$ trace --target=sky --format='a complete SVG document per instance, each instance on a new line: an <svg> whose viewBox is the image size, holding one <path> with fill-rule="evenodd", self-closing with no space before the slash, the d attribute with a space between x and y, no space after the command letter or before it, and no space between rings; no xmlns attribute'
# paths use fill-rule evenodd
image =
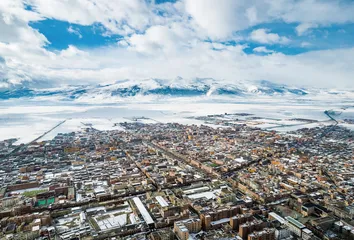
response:
<svg viewBox="0 0 354 240"><path fill-rule="evenodd" d="M102 0L0 0L0 88L31 85L35 87L50 86L96 84L104 84L126 79L142 80L150 78L175 79L213 78L220 82L233 83L240 81L266 80L288 85L339 88L354 88L354 0L348 0Z"/></svg>

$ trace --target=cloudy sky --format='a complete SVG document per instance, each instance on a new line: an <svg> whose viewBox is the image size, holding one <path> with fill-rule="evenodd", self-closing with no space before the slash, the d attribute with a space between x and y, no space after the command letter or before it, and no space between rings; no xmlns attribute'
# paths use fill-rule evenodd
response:
<svg viewBox="0 0 354 240"><path fill-rule="evenodd" d="M175 79L179 76L188 79L199 77L210 77L227 82L266 80L287 84L345 88L354 86L354 1L350 0L0 0L0 88L31 83L40 85L46 83L53 86L63 84L102 84L124 79L143 79L150 78Z"/></svg>

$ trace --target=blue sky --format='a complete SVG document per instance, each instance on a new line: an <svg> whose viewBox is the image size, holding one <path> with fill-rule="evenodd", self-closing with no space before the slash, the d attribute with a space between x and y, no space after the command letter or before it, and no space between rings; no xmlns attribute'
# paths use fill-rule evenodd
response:
<svg viewBox="0 0 354 240"><path fill-rule="evenodd" d="M349 0L289 0L269 1L252 0L246 1L222 0L218 1L210 0L121 0L117 1L101 0L64 1L60 0L3 0L0 6L0 56L4 61L0 61L0 87L19 85L25 82L47 81L53 85L70 84L108 83L123 79L142 79L151 78L174 79L179 76L189 79L200 77L210 77L230 82L239 81L267 80L287 84L337 87L348 87L353 85L354 67L354 2Z"/></svg>
<svg viewBox="0 0 354 240"><path fill-rule="evenodd" d="M47 49L54 50L60 50L67 49L71 45L81 48L93 48L113 45L117 43L118 40L123 37L119 35L105 35L105 27L99 24L95 24L88 26L83 26L81 25L53 19L45 19L45 20L28 23L32 28L37 30L47 38L50 43L45 46Z"/></svg>
<svg viewBox="0 0 354 240"><path fill-rule="evenodd" d="M243 38L239 40L219 41L227 44L233 45L242 44L249 46L245 49L245 53L250 54L254 53L252 49L265 45L246 37L253 31L257 29L268 29L272 32L282 36L285 36L292 40L290 44L270 44L266 47L271 51L280 52L289 55L293 55L310 51L341 48L349 48L354 46L354 24L350 23L340 24L335 24L318 28L312 29L305 35L299 36L295 30L298 25L294 23L276 22L270 23L263 23L235 33ZM125 37L118 34L107 34L104 26L100 24L95 24L86 26L53 19L46 19L41 21L31 22L29 24L32 28L37 30L47 38L50 43L45 46L49 50L62 50L67 48L71 45L84 49L102 47L113 46ZM205 41L214 42L208 39Z"/></svg>

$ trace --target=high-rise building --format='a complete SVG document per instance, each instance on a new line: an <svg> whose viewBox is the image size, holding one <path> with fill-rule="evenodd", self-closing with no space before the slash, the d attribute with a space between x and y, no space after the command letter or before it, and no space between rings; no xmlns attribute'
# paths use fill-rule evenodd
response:
<svg viewBox="0 0 354 240"><path fill-rule="evenodd" d="M255 220L253 221L244 223L239 226L239 236L243 238L243 239L247 239L248 235L253 232L261 230L263 227L263 222L259 220Z"/></svg>
<svg viewBox="0 0 354 240"><path fill-rule="evenodd" d="M247 222L252 220L253 218L252 214L248 213L244 214L239 214L235 216L230 218L230 225L234 231L235 230L238 231L239 229L239 225L240 225Z"/></svg>

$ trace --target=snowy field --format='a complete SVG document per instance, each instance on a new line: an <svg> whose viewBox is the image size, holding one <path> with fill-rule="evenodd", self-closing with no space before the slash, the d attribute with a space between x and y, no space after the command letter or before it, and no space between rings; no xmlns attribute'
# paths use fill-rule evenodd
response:
<svg viewBox="0 0 354 240"><path fill-rule="evenodd" d="M327 101L314 101L298 102L294 100L273 99L269 98L260 101L248 99L244 100L240 99L224 101L207 101L200 99L181 98L177 99L168 99L156 102L144 102L97 104L87 104L71 102L38 101L32 100L27 101L13 100L0 102L0 140L11 138L18 138L16 144L27 143L37 138L53 128L63 121L63 123L43 136L40 140L50 140L58 134L81 130L89 126L99 130L124 130L114 123L137 121L145 123L170 122L176 122L186 124L204 124L204 121L194 119L195 117L216 114L225 114L243 113L254 114L250 117L258 117L262 118L250 121L249 125L262 128L283 131L295 130L302 127L313 127L332 124L324 113L325 110L333 110L342 112L336 118L337 120L354 119L354 101L337 102ZM301 125L301 121L288 121L295 118L299 118L315 120L320 122ZM353 129L353 125L347 124L340 121L340 125ZM244 119L250 116L243 117L240 115L239 119Z"/></svg>

